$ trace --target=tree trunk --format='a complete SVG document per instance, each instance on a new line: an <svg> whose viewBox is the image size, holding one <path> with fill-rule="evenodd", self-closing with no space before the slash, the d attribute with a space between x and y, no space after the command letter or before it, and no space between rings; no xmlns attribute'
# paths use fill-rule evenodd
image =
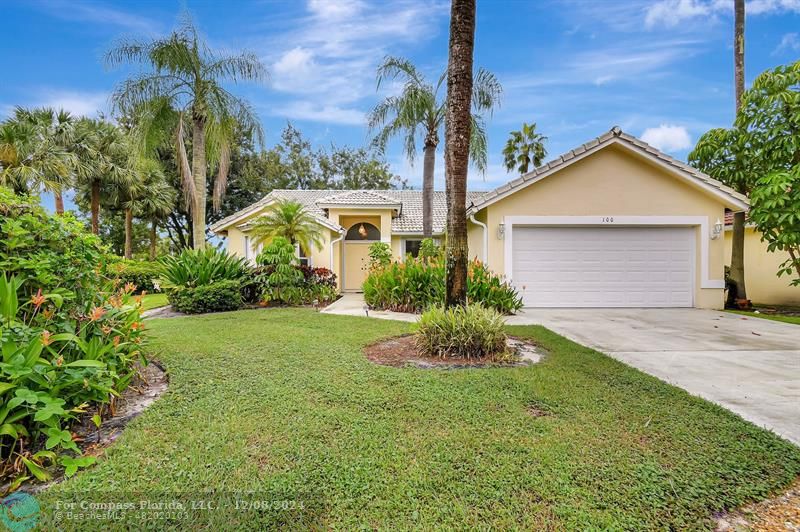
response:
<svg viewBox="0 0 800 532"><path fill-rule="evenodd" d="M447 78L447 96L445 150L445 164L448 204L446 263L447 270L445 303L447 307L466 305L468 253L466 214L466 195L469 154L471 99L473 76L473 56L476 8L475 0L452 0Z"/></svg>
<svg viewBox="0 0 800 532"><path fill-rule="evenodd" d="M206 173L205 118L195 114L193 118L192 157L192 173L195 186L195 197L192 203L192 242L194 250L204 248L206 237L205 233L206 225L206 198L207 194L206 179Z"/></svg>
<svg viewBox="0 0 800 532"><path fill-rule="evenodd" d="M64 206L63 193L60 191L55 191L54 194L55 210L56 214L61 215L64 213Z"/></svg>
<svg viewBox="0 0 800 532"><path fill-rule="evenodd" d="M424 150L423 171L423 203L422 207L423 221L423 238L431 238L433 226L433 206L434 184L434 175L436 144L426 142Z"/></svg>
<svg viewBox="0 0 800 532"><path fill-rule="evenodd" d="M157 243L157 221L152 219L151 223L150 234L150 251L149 255L151 261L156 259Z"/></svg>
<svg viewBox="0 0 800 532"><path fill-rule="evenodd" d="M132 258L132 223L133 215L131 209L125 209L124 213L125 215L124 229L125 233L124 256L127 260Z"/></svg>
<svg viewBox="0 0 800 532"><path fill-rule="evenodd" d="M736 285L737 292L736 299L747 299L747 295L745 279L744 248L745 226L745 213L734 213L731 255L731 262L730 275L731 279ZM735 96L735 108L738 115L742 102L742 96L744 92L744 36L745 14L745 0L735 0L734 62Z"/></svg>
<svg viewBox="0 0 800 532"><path fill-rule="evenodd" d="M93 180L91 187L91 230L93 234L97 235L99 231L100 185L99 180Z"/></svg>

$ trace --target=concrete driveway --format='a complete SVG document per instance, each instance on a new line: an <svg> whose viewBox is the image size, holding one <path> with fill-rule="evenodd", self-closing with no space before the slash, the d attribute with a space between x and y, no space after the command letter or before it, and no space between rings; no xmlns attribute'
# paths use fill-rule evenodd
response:
<svg viewBox="0 0 800 532"><path fill-rule="evenodd" d="M579 343L601 351L623 362L725 407L758 425L765 427L800 445L800 326L716 311L693 309L526 309L521 313L508 319L509 324L540 324Z"/></svg>

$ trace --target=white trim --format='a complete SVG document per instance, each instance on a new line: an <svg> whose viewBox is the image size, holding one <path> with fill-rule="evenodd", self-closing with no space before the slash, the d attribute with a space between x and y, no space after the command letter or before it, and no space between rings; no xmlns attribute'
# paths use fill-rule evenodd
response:
<svg viewBox="0 0 800 532"><path fill-rule="evenodd" d="M399 211L402 207L402 203L384 204L368 204L346 203L318 203L315 204L322 209L347 210L394 210ZM347 216L349 215L345 214L343 215Z"/></svg>
<svg viewBox="0 0 800 532"><path fill-rule="evenodd" d="M700 228L701 272L701 278L700 289L725 289L725 279L709 279L709 253L710 227L709 218L704 216L626 216L608 215L606 216L505 216L502 221L505 225L504 253L505 275L508 280L512 281L513 226L569 226L576 225L601 227L610 226L683 226Z"/></svg>
<svg viewBox="0 0 800 532"><path fill-rule="evenodd" d="M548 169L527 179L523 176L496 189L497 194L487 200L474 203L468 209L468 214L473 214L577 162L602 149L615 144L654 163L666 171L690 184L699 188L721 200L728 207L732 206L741 211L750 209L748 204L724 190L717 188L686 171L661 159L627 140L616 136L612 136L590 147L566 160L548 163ZM525 175L532 175L535 171Z"/></svg>

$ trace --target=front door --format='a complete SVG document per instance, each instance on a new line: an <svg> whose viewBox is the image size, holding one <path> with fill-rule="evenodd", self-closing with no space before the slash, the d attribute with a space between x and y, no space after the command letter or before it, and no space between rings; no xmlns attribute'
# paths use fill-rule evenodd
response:
<svg viewBox="0 0 800 532"><path fill-rule="evenodd" d="M369 260L369 245L373 242L349 242L345 241L344 260L344 291L362 291L362 285L368 274Z"/></svg>

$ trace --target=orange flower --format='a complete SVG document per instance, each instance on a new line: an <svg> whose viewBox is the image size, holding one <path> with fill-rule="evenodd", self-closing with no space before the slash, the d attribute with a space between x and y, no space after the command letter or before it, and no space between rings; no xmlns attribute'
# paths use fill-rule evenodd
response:
<svg viewBox="0 0 800 532"><path fill-rule="evenodd" d="M99 320L105 315L106 311L107 310L101 307L94 307L91 312L89 317L90 321L94 322Z"/></svg>
<svg viewBox="0 0 800 532"><path fill-rule="evenodd" d="M113 337L113 345L116 347L118 347L120 343L120 335L119 337L118 335Z"/></svg>
<svg viewBox="0 0 800 532"><path fill-rule="evenodd" d="M135 331L138 330L144 330L145 327L143 322L133 322L131 325L131 330Z"/></svg>
<svg viewBox="0 0 800 532"><path fill-rule="evenodd" d="M130 293L134 291L135 291L136 287L135 283L129 282L124 285L124 289L123 289L125 293Z"/></svg>
<svg viewBox="0 0 800 532"><path fill-rule="evenodd" d="M42 311L42 315L44 316L46 320L49 320L54 316L55 310L51 308L49 308Z"/></svg>
<svg viewBox="0 0 800 532"><path fill-rule="evenodd" d="M122 306L122 302L120 297L118 296L111 296L108 301L109 305L113 308L119 308Z"/></svg>
<svg viewBox="0 0 800 532"><path fill-rule="evenodd" d="M37 308L41 306L46 300L46 297L42 294L42 290L38 289L37 293L31 297L31 301Z"/></svg>
<svg viewBox="0 0 800 532"><path fill-rule="evenodd" d="M141 337L137 337L132 341L137 344L141 344L142 340L142 338Z"/></svg>
<svg viewBox="0 0 800 532"><path fill-rule="evenodd" d="M64 359L63 356L59 356L56 360L55 362L58 367L62 366L63 364Z"/></svg>
<svg viewBox="0 0 800 532"><path fill-rule="evenodd" d="M110 334L113 330L113 328L112 327L108 325L105 325L101 327L102 332L106 335Z"/></svg>
<svg viewBox="0 0 800 532"><path fill-rule="evenodd" d="M51 344L52 342L51 338L52 334L52 333L46 330L43 330L41 336L41 342L43 346L47 346Z"/></svg>

